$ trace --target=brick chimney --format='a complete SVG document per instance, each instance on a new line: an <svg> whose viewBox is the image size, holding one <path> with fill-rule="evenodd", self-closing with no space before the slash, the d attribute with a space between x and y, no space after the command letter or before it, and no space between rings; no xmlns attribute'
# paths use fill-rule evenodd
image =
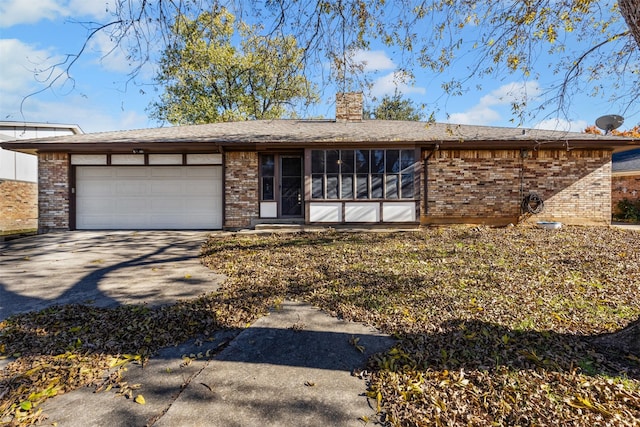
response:
<svg viewBox="0 0 640 427"><path fill-rule="evenodd" d="M346 93L337 93L336 98L336 122L361 122L363 119L363 92L348 92Z"/></svg>

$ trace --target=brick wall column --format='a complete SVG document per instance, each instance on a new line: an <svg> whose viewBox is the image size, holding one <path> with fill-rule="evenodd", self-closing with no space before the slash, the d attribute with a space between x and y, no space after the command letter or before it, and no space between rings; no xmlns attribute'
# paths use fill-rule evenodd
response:
<svg viewBox="0 0 640 427"><path fill-rule="evenodd" d="M258 152L226 152L224 161L225 167L225 187L224 191L225 203L225 213L224 228L231 229L246 228L251 227L252 219L259 218L259 199Z"/></svg>
<svg viewBox="0 0 640 427"><path fill-rule="evenodd" d="M38 190L39 218L38 228L39 233L45 233L54 230L69 230L69 155L66 153L40 153L38 156L38 180L39 186Z"/></svg>

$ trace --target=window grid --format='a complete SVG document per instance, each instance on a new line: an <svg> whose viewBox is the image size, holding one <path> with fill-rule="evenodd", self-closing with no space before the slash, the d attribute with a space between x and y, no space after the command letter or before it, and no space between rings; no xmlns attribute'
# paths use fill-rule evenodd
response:
<svg viewBox="0 0 640 427"><path fill-rule="evenodd" d="M374 150L312 150L312 199L337 200L376 200L413 199L415 194L414 183L415 175L414 171L415 155L414 150L384 149Z"/></svg>

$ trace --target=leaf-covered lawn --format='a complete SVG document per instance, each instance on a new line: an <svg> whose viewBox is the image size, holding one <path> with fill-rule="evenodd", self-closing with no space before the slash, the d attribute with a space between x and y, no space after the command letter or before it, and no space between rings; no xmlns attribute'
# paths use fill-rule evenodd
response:
<svg viewBox="0 0 640 427"><path fill-rule="evenodd" d="M406 426L443 425L638 425L640 421L640 355L620 355L614 358L598 352L590 343L590 337L622 328L640 316L640 234L606 228L568 228L551 231L526 228L485 229L487 228L434 228L415 233L365 234L333 233L239 237L209 240L205 262L213 269L229 276L226 291L243 298L250 307L287 297L302 299L346 319L365 322L399 338L399 345L369 363L370 397L377 401L384 418L389 424Z"/></svg>
<svg viewBox="0 0 640 427"><path fill-rule="evenodd" d="M516 227L501 229L458 227L429 229L410 233L349 233L327 232L306 234L242 235L210 238L204 248L203 263L229 277L218 293L160 308L129 306L106 309L84 306L65 306L13 317L0 324L0 354L17 356L0 375L0 421L26 424L38 418L38 405L49 396L88 384L104 386L104 369L138 359L142 361L160 348L225 328L242 328L287 297L304 300L344 318L368 323L399 338L398 345L385 354L375 356L364 374L370 383L369 396L378 404L382 418L392 425L640 425L640 354L604 354L591 344L592 336L619 330L640 316L640 233L613 229L570 227L558 231Z"/></svg>

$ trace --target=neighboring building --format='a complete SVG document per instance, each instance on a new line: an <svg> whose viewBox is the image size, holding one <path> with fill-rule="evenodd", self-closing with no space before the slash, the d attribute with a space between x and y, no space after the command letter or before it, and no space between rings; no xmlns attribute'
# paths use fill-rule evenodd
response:
<svg viewBox="0 0 640 427"><path fill-rule="evenodd" d="M612 208L614 211L621 200L626 199L633 201L640 201L640 148L614 153L612 159Z"/></svg>
<svg viewBox="0 0 640 427"><path fill-rule="evenodd" d="M19 152L4 150L0 148L0 240L9 235L29 233L35 232L38 227L38 193L37 188L38 170L38 162L36 156ZM0 142L24 139L41 138L82 133L81 129L75 125L15 122L9 121L0 121Z"/></svg>
<svg viewBox="0 0 640 427"><path fill-rule="evenodd" d="M419 225L463 223L498 225L528 221L560 221L567 224L611 224L611 161L612 151L640 145L640 140L581 133L413 122L362 120L362 94L338 95L336 120L278 120L223 123L79 135L2 143L5 148L39 155L40 232L61 229L227 229L251 228L260 223L289 223L334 225L382 224L389 225Z"/></svg>

